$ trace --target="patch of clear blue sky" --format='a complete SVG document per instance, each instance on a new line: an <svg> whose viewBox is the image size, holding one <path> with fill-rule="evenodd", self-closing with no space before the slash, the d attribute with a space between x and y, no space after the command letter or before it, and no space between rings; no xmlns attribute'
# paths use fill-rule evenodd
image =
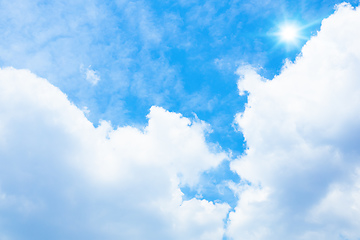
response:
<svg viewBox="0 0 360 240"><path fill-rule="evenodd" d="M243 149L243 140L240 134L233 131L232 122L235 114L243 110L246 98L238 96L236 85L237 77L234 73L239 65L248 63L260 68L260 73L265 77L270 78L279 73L285 59L293 60L300 50L302 45L306 40L302 40L297 47L290 48L278 43L278 39L271 35L280 23L287 20L294 20L301 25L310 25L301 33L307 38L316 33L320 26L321 20L333 12L334 5L341 1L306 1L262 1L260 5L258 1L162 1L138 2L133 7L134 14L147 14L145 20L150 22L150 30L158 30L162 34L160 43L153 39L148 42L142 40L143 36L138 32L134 33L132 28L136 25L121 22L119 27L135 44L135 50L130 68L130 92L118 97L125 115L126 122L107 114L112 104L116 105L116 99L106 91L102 94L97 93L99 110L93 117L95 123L98 116L102 114L105 119L110 119L114 125L135 123L146 124L145 116L150 106L156 104L164 107L171 111L181 112L185 116L190 118L194 112L200 119L207 121L212 125L214 132L208 136L212 142L219 142L224 149L231 149L235 152L241 153ZM119 5L113 5L113 14L123 14L128 3L124 3L119 9ZM134 10L141 6L144 10ZM170 23L169 29L163 26ZM137 20L142 20L139 15ZM142 31L140 26L137 30ZM152 34L148 32L142 34Z"/></svg>
<svg viewBox="0 0 360 240"><path fill-rule="evenodd" d="M233 209L237 203L237 199L235 193L231 189L229 184L232 184L229 182L239 183L240 177L235 173L230 170L229 165L229 161L223 161L216 169L212 169L205 172L201 175L199 186L195 189L188 186L184 186L181 188L183 193L185 194L184 199L190 199L195 197L199 199L205 199L211 201L224 203L225 202L229 204Z"/></svg>
<svg viewBox="0 0 360 240"><path fill-rule="evenodd" d="M86 106L90 111L88 117L96 126L100 119L110 120L114 126L131 125L141 127L145 126L149 109L152 105L162 106L170 111L180 112L186 117L194 118L194 112L199 118L211 124L213 132L207 136L209 141L218 143L225 150L229 149L236 155L241 154L246 146L241 133L235 131L232 125L236 113L243 111L247 99L238 95L236 83L238 78L234 73L239 65L248 64L258 67L261 74L270 79L280 71L285 59L294 60L304 43L319 30L321 20L334 12L334 5L343 2L336 0L296 0L292 1L276 0L259 1L255 0L210 0L206 1L184 0L175 1L165 0L143 1L139 0L98 1L85 1L81 0L52 2L46 1L16 0L12 1L0 1L0 63L4 66L13 66L17 68L27 68L56 85L80 108ZM199 189L182 188L189 197L199 194L206 199L226 201L232 204L236 199L230 191L223 183L230 180L239 182L239 178L230 171L228 162L224 162L219 168L203 174ZM283 21L295 21L301 26L306 25L301 34L305 37L297 46L288 46L279 43L279 39L271 35ZM85 80L83 69L90 66L93 70L97 71L101 78L97 85L93 86ZM359 1L349 1L353 5L357 5Z"/></svg>

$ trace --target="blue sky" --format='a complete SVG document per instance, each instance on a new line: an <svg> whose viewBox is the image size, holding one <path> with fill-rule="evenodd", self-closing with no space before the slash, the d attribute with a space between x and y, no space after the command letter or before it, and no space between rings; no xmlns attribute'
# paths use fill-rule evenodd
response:
<svg viewBox="0 0 360 240"><path fill-rule="evenodd" d="M360 36L358 1L283 1L279 0L253 1L197 1L189 0L167 1L39 1L0 1L0 165L0 239L291 239L356 239L360 237L358 218L360 157L357 145L359 141L359 73L357 69L360 53L357 40ZM288 24L297 25L298 31L293 41L285 41L280 34L282 26Z"/></svg>
<svg viewBox="0 0 360 240"><path fill-rule="evenodd" d="M109 120L115 125L144 125L149 108L153 105L162 106L171 111L181 112L185 116L191 117L194 112L200 119L210 122L214 130L212 141L220 141L224 148L232 147L235 151L242 148L241 139L237 133L233 134L231 123L236 112L243 110L246 99L238 96L236 88L237 75L233 74L239 65L248 64L261 68L261 74L269 79L279 72L286 58L293 60L300 51L304 40L292 48L278 43L279 39L272 35L281 23L288 20L298 22L302 25L309 25L302 33L305 39L316 34L322 19L333 13L336 1L317 2L311 1L265 1L260 4L256 1L251 2L233 1L178 1L118 1L106 3L74 1L70 4L66 2L52 3L45 1L15 1L3 3L2 21L4 30L2 41L2 65L29 69L40 76L46 78L68 95L70 100L80 107L87 107L90 111L88 117L96 126L100 119ZM94 70L101 79L95 86L83 80L87 77L83 74L88 68Z"/></svg>

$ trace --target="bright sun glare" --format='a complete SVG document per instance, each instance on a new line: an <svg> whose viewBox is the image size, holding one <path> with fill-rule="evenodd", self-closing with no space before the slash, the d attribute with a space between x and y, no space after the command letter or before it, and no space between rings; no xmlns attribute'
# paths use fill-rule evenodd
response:
<svg viewBox="0 0 360 240"><path fill-rule="evenodd" d="M298 28L296 26L292 25L285 25L280 28L279 35L282 41L287 42L293 42L299 37L298 34Z"/></svg>

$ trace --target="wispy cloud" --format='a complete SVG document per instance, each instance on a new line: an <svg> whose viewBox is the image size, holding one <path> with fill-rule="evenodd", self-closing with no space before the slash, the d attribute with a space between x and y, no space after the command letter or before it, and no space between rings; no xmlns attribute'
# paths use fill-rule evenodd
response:
<svg viewBox="0 0 360 240"><path fill-rule="evenodd" d="M92 69L91 70L91 65L85 69L83 65L80 65L80 70L84 75L85 79L91 83L92 85L96 85L100 80L100 77L98 72Z"/></svg>

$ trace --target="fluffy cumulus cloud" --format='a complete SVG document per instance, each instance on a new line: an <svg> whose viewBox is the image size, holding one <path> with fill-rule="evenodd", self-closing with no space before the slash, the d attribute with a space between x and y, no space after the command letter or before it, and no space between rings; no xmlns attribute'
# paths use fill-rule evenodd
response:
<svg viewBox="0 0 360 240"><path fill-rule="evenodd" d="M323 21L321 28L317 35L308 41L295 61L286 63L280 74L270 81L260 77L252 67L241 67L238 72L240 76L238 86L241 94L248 93L248 101L245 111L237 115L236 121L246 140L248 148L242 157L233 162L231 166L242 178L242 183L233 187L239 196L238 205L229 217L227 235L233 239L259 240L292 239L306 240L319 239L329 240L342 239L356 240L360 238L360 147L360 47L359 43L360 33L360 8L354 9L346 4L341 4L333 15Z"/></svg>
<svg viewBox="0 0 360 240"><path fill-rule="evenodd" d="M243 155L231 162L231 169L241 177L240 183L226 182L238 197L237 205L231 212L228 204L183 196L182 187L193 189L199 188L203 172L213 170L229 157L219 146L206 142L206 135L210 130L210 125L198 119L192 120L154 105L150 110L146 127L140 128L129 126L114 128L109 121L102 121L97 128L84 116L84 112L71 103L65 94L46 80L38 77L29 71L3 67L0 72L0 239L195 239L274 240L283 239L306 240L360 239L360 48L360 8L354 9L346 4L341 4L333 15L323 21L321 31L306 43L295 62L287 62L279 75L270 80L262 78L253 67L245 66L238 69L239 79L238 86L240 94L249 96L244 112L237 115L235 120L246 140L247 148ZM156 46L163 39L162 30L149 36L157 21L148 21L152 14L145 15L139 26L148 38L144 43ZM83 77L91 83L101 85L107 78L95 64L93 68L82 69ZM11 56L12 61L6 60L8 65L18 66L16 56L0 49L7 56ZM129 2L128 14L133 15L137 6ZM5 39L17 38L8 31ZM127 1L119 1L118 6L127 5ZM46 56L39 55L38 59L47 60ZM79 64L71 64L77 72ZM33 15L23 15L31 20ZM89 67L90 61L83 61Z"/></svg>
<svg viewBox="0 0 360 240"><path fill-rule="evenodd" d="M0 69L0 227L0 239L221 239L224 232L224 221L229 209L228 204L195 199L185 200L179 186L184 185L195 186L201 172L215 167L228 156L216 146L208 144L204 138L210 126L199 120L190 120L176 113L169 112L159 107L152 107L148 116L148 124L143 130L129 126L114 129L109 122L103 121L97 129L87 120L82 111L69 102L65 94L44 79L38 77L26 70L16 70L12 68Z"/></svg>

